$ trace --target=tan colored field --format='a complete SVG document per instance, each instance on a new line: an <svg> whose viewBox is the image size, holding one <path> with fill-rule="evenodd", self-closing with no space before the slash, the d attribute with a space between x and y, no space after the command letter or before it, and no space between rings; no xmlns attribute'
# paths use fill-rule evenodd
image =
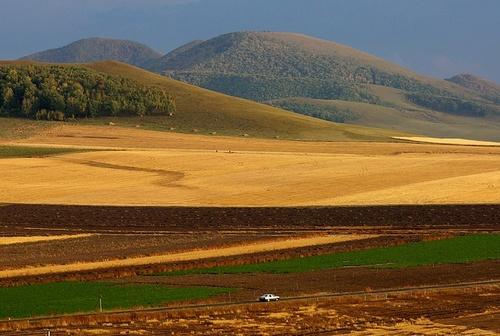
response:
<svg viewBox="0 0 500 336"><path fill-rule="evenodd" d="M139 151L135 150L80 153L41 158L20 158L0 160L2 175L0 182L0 200L7 203L101 204L156 205L248 205L255 206L278 205L392 204L463 203L500 203L500 155L465 154L453 153L436 154L418 153L391 155L323 154L250 152L226 152L182 150Z"/></svg>
<svg viewBox="0 0 500 336"><path fill-rule="evenodd" d="M46 241L62 240L71 239L84 238L92 236L94 234L77 234L73 235L66 235L44 236L26 236L20 237L22 236L16 237L0 237L0 245L10 245L15 244L30 243Z"/></svg>
<svg viewBox="0 0 500 336"><path fill-rule="evenodd" d="M0 200L5 203L163 205L196 205L269 206L362 204L488 203L500 203L500 147L402 143L289 141L200 135L150 131L112 126L77 126L69 124L59 124L51 128L39 131L35 136L9 144L68 146L80 146L127 150L77 153L39 158L6 158L0 160Z"/></svg>
<svg viewBox="0 0 500 336"><path fill-rule="evenodd" d="M330 236L307 237L295 238L284 240L278 240L236 245L236 246L216 248L208 248L201 250L193 250L191 251L144 257L136 257L106 261L74 263L61 265L54 265L22 268L0 271L0 278L5 278L30 275L38 275L101 269L108 268L144 265L196 260L239 255L245 254L288 249L293 248L322 245L377 237L377 235L328 235Z"/></svg>
<svg viewBox="0 0 500 336"><path fill-rule="evenodd" d="M442 144L460 145L483 146L500 146L500 142L483 141L463 139L451 138L444 138L422 137L393 137L396 139L412 141L419 142L427 143Z"/></svg>
<svg viewBox="0 0 500 336"><path fill-rule="evenodd" d="M116 126L94 126L63 124L53 124L48 127L37 129L31 136L16 140L9 138L0 138L0 143L9 144L46 146L47 145L62 146L119 149L183 149L233 151L280 152L309 153L352 154L370 154L429 153L445 153L500 154L500 147L469 148L462 146L446 146L434 144L401 143L396 139L392 142L342 142L273 140L248 137L234 137L154 131Z"/></svg>

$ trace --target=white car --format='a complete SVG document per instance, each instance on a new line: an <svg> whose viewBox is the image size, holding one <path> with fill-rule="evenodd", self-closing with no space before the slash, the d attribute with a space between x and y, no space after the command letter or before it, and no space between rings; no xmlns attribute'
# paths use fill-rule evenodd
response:
<svg viewBox="0 0 500 336"><path fill-rule="evenodd" d="M259 297L259 301L264 302L277 301L281 298L279 296L272 294L265 294Z"/></svg>

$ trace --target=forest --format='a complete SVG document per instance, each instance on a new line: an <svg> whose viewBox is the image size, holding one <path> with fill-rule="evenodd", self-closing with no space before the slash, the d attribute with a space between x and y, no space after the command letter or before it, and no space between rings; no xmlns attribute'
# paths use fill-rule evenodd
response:
<svg viewBox="0 0 500 336"><path fill-rule="evenodd" d="M497 113L494 109L489 107L485 104L479 103L473 101L460 99L461 98L439 96L420 93L410 93L406 95L408 100L420 106L438 111L459 115L474 117L483 117L487 115Z"/></svg>
<svg viewBox="0 0 500 336"><path fill-rule="evenodd" d="M111 76L80 66L44 65L31 65L0 65L0 116L7 117L15 117L44 120L55 120L59 121L82 118L92 118L104 116L129 116L168 115L175 112L175 100L168 92L159 88L144 86L132 80L115 76Z"/></svg>

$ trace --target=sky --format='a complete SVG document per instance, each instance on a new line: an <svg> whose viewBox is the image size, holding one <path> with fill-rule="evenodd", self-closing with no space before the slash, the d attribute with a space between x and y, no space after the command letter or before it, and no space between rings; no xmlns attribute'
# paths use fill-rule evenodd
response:
<svg viewBox="0 0 500 336"><path fill-rule="evenodd" d="M38 51L62 46L78 39L90 37L107 37L129 39L144 43L161 52L166 52L195 39L208 39L224 33L244 30L297 32L346 44L392 61L419 72L441 78L446 78L458 73L472 73L500 82L500 0L0 0L0 59L13 59Z"/></svg>

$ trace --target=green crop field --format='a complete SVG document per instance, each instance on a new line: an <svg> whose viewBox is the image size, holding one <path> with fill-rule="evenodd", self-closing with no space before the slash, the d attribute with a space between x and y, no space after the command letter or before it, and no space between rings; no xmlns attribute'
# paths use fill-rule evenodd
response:
<svg viewBox="0 0 500 336"><path fill-rule="evenodd" d="M68 148L61 148L39 147L13 146L0 146L0 158L30 157L40 157L45 156L62 154L78 152L86 151L87 150Z"/></svg>
<svg viewBox="0 0 500 336"><path fill-rule="evenodd" d="M370 266L399 268L434 264L457 263L464 263L492 259L500 259L500 234L477 234L440 240L420 242L385 248L376 248L364 250L291 259L271 262L236 266L218 267L185 271L161 273L157 275L209 274L230 273L256 273L260 272L279 273L293 273L353 266Z"/></svg>
<svg viewBox="0 0 500 336"><path fill-rule="evenodd" d="M15 287L0 287L0 318L17 318L81 312L99 311L99 298L102 298L103 310L137 307L146 307L157 306L170 301L201 299L228 292L231 289L199 287L177 288L155 285L129 285L101 282L61 282L48 284L26 285Z"/></svg>

